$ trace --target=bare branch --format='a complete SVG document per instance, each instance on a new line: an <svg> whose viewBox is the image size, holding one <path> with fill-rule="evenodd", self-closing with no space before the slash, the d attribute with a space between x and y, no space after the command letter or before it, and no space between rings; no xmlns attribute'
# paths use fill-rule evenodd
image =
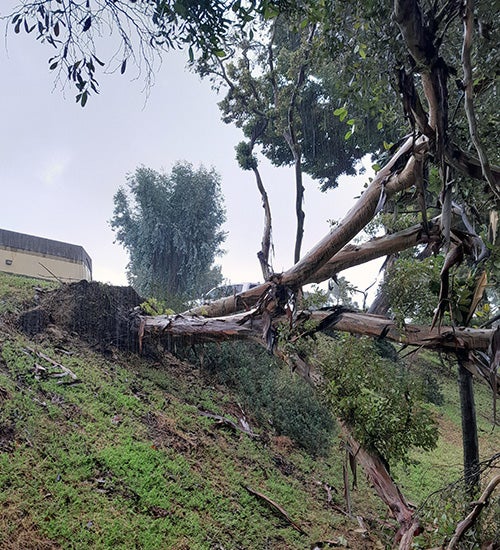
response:
<svg viewBox="0 0 500 550"><path fill-rule="evenodd" d="M491 170L489 161L480 138L475 113L473 98L474 93L473 86L473 74L471 56L474 19L474 4L473 0L465 0L463 22L464 20L464 33L462 53L462 59L464 78L463 82L465 94L465 110L468 122L470 135L475 148L478 154L482 172L491 190L497 199L500 199L500 188Z"/></svg>
<svg viewBox="0 0 500 550"><path fill-rule="evenodd" d="M447 547L447 550L454 550L467 530L473 526L477 518L484 507L487 506L489 500L494 490L500 483L500 475L496 475L489 483L483 492L479 500L473 503L474 506L471 512L457 526L454 534Z"/></svg>

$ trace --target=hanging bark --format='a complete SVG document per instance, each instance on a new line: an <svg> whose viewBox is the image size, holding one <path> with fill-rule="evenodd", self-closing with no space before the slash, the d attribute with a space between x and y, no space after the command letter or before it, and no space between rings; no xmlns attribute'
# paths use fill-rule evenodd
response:
<svg viewBox="0 0 500 550"><path fill-rule="evenodd" d="M400 526L395 537L395 541L398 545L400 550L409 550L414 536L419 533L420 527L418 519L415 515L415 511L403 496L399 488L389 474L381 458L375 454L369 452L365 449L353 438L347 425L341 422L341 426L343 434L349 445L352 453L358 462L362 467L377 494L388 507L393 518L397 521Z"/></svg>

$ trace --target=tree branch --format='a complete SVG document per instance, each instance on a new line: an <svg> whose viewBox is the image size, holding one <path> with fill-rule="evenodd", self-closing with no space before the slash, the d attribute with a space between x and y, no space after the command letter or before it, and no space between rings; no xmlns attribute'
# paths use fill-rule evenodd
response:
<svg viewBox="0 0 500 550"><path fill-rule="evenodd" d="M479 499L479 500L474 503L474 508L457 526L454 534L447 547L447 550L454 550L457 546L460 540L468 529L472 527L483 508L487 505L492 493L500 482L500 475L496 475L489 483Z"/></svg>
<svg viewBox="0 0 500 550"><path fill-rule="evenodd" d="M465 0L463 22L464 20L464 34L462 52L462 59L464 78L463 82L465 94L465 110L468 122L470 135L475 148L478 154L483 175L489 185L491 190L497 199L500 199L500 187L497 183L491 170L489 161L483 146L479 135L475 113L473 98L474 93L473 86L473 74L471 56L473 27L474 23L474 4L473 0Z"/></svg>

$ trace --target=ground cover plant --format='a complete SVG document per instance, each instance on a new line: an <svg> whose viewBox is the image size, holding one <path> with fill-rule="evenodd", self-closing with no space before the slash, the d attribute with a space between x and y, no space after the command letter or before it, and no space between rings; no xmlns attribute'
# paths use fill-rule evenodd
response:
<svg viewBox="0 0 500 550"><path fill-rule="evenodd" d="M100 347L50 323L44 330L31 336L20 332L14 315L5 313L0 319L0 547L16 549L41 548L176 548L180 549L247 548L300 549L322 540L353 548L389 548L393 536L383 508L361 474L354 490L349 474L350 513L344 497L345 448L314 395L265 351L221 346L204 347L204 362L186 362L165 351L150 359L109 345ZM436 413L440 435L435 452L411 452L407 464L392 471L433 529L415 540L423 549L442 542L465 513L463 499L455 505L459 489L429 500L428 495L460 479L461 446L454 375L448 366L437 365L435 371L444 404L430 404ZM0 301L10 300L15 312L31 306L40 282L0 274ZM490 424L490 395L483 384L477 388L482 458L490 457L499 447L498 435ZM480 527L491 539L495 518L488 514ZM15 300L20 283L23 289L22 305ZM265 371L270 374L258 388L259 375ZM280 506L288 518L271 505L271 501ZM244 419L252 434L246 432L240 420ZM304 433L314 437L300 439Z"/></svg>

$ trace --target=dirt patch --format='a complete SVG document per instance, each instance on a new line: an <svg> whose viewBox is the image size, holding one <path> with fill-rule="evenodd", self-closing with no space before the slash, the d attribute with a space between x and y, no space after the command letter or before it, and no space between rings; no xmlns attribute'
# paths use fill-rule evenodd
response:
<svg viewBox="0 0 500 550"><path fill-rule="evenodd" d="M9 452L13 450L15 437L15 430L13 425L8 424L6 425L0 424L0 452Z"/></svg>
<svg viewBox="0 0 500 550"><path fill-rule="evenodd" d="M77 283L68 284L42 296L38 306L21 314L18 322L20 329L31 336L46 331L49 326L53 325L70 334L77 335L91 345L103 350L111 346L127 350L137 350L137 339L132 327L131 311L143 301L131 287L118 287L95 282L81 281Z"/></svg>

